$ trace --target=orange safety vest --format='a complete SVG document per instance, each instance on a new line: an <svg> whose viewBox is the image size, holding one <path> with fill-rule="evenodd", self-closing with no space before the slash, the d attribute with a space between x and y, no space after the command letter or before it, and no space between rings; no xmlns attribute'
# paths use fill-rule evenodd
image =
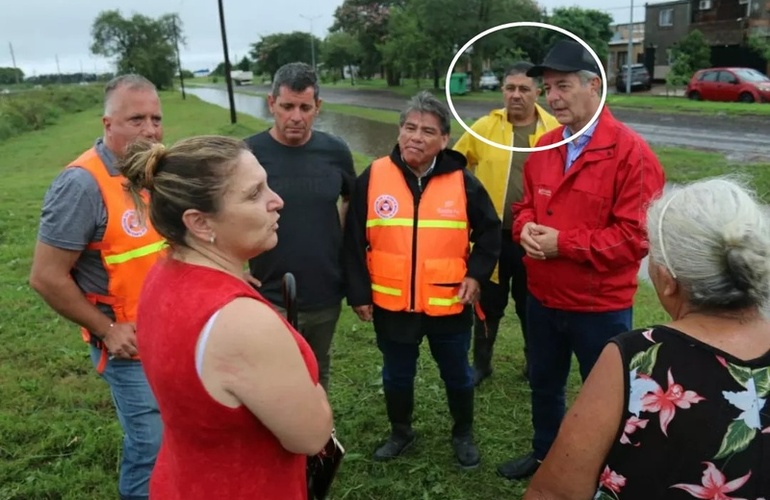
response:
<svg viewBox="0 0 770 500"><path fill-rule="evenodd" d="M98 303L109 305L113 311L117 322L135 322L139 297L144 278L152 266L157 260L166 246L165 241L146 220L146 225L139 225L135 204L124 187L125 178L121 175L112 177L94 147L69 164L67 168L80 167L88 171L96 180L106 207L107 223L102 241L89 243L86 249L99 251L108 277L107 294L85 293L86 298L94 305ZM102 357L96 370L101 373L106 365L107 355L106 347L99 343L102 347ZM84 328L80 328L85 342L91 342L91 333ZM144 192L145 201L150 197Z"/></svg>
<svg viewBox="0 0 770 500"><path fill-rule="evenodd" d="M432 316L443 316L461 313L464 307L458 297L459 286L466 276L469 251L469 229L464 179L462 170L432 177L421 195L416 212L414 198L401 169L386 156L373 162L370 171L366 233L368 243L367 264L370 275L373 303L386 310L422 313Z"/></svg>

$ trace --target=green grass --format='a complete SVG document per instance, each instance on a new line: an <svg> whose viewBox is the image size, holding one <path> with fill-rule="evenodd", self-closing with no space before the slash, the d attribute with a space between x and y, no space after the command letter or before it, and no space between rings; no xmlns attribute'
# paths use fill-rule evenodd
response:
<svg viewBox="0 0 770 500"><path fill-rule="evenodd" d="M674 96L673 91L671 96L651 95L620 95L612 94L608 95L607 102L611 106L619 108L639 109L665 113L695 113L711 115L751 115L770 116L770 105L764 105L755 103L691 101L684 96ZM384 79L356 80L356 85L351 86L349 80L339 81L335 83L324 83L324 87L365 91L370 90L387 90L406 97L413 95L420 90L430 90L443 99L445 98L445 91L442 74L440 89L434 89L432 80L420 80L419 86L414 80L405 80L399 87L388 87ZM501 91L492 91L484 90L468 92L464 95L452 96L459 101L487 101L502 104L502 96ZM541 98L541 104L545 104L545 100Z"/></svg>
<svg viewBox="0 0 770 500"><path fill-rule="evenodd" d="M757 116L770 117L770 105L757 103L723 102L699 101L693 101L681 96L623 95L608 95L607 104L616 108L623 108L640 109L664 113L683 113L712 115Z"/></svg>
<svg viewBox="0 0 770 500"><path fill-rule="evenodd" d="M107 387L95 374L76 327L58 317L30 289L27 283L42 198L49 183L66 163L92 144L100 134L99 107L62 117L58 123L40 131L27 133L0 143L0 279L0 479L0 500L73 499L115 499L122 431L115 418ZM528 386L519 375L522 359L519 327L511 307L503 323L494 362L496 372L477 393L476 436L483 456L479 470L463 473L455 467L449 443L450 421L440 378L424 344L416 384L415 425L420 437L416 445L403 459L387 464L373 463L369 455L388 430L380 382L380 361L371 325L359 323L345 307L336 335L333 350L331 399L339 435L349 452L333 490L333 499L417 499L520 498L527 483L507 483L494 475L495 464L528 451L531 431ZM190 95L184 102L178 94L163 93L167 142L195 134L218 133L242 137L266 127L266 123L241 115L236 126L229 125L228 110L203 103ZM658 150L671 178L678 181L729 171L751 174L765 195L770 188L770 165L751 167L728 165L719 155L668 149ZM638 326L666 320L651 289L643 283L637 295L635 321ZM570 399L576 394L578 378L574 372L570 384ZM359 170L370 160L365 155L355 155Z"/></svg>

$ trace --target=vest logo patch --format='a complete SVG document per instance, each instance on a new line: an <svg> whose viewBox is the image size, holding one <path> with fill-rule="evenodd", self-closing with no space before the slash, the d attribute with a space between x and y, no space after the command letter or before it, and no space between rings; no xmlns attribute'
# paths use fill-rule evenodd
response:
<svg viewBox="0 0 770 500"><path fill-rule="evenodd" d="M139 219L135 210L129 209L124 212L122 218L122 226L125 232L130 236L138 238L144 236L147 232L147 227L139 223Z"/></svg>
<svg viewBox="0 0 770 500"><path fill-rule="evenodd" d="M389 219L395 216L398 210L398 202L393 196L386 194L378 196L374 202L374 211L381 219Z"/></svg>

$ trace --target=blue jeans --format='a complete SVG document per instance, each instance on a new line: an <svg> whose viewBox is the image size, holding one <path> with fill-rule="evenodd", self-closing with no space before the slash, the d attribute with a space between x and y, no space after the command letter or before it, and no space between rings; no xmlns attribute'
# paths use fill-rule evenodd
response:
<svg viewBox="0 0 770 500"><path fill-rule="evenodd" d="M632 308L608 312L572 312L545 307L530 294L527 301L529 381L531 390L532 420L534 431L533 446L534 458L543 460L555 439L565 413L565 386L570 372L572 353L578 358L581 376L584 382L608 340L617 335L632 329Z"/></svg>
<svg viewBox="0 0 770 500"><path fill-rule="evenodd" d="M441 377L447 389L456 390L473 388L473 376L468 357L471 339L471 330L466 332L450 334L444 333L428 333L427 336L431 353L438 366ZM379 348L383 355L383 363L382 376L384 389L388 390L403 391L412 389L416 372L420 341L416 343L409 343L397 342L378 335L377 342Z"/></svg>
<svg viewBox="0 0 770 500"><path fill-rule="evenodd" d="M162 430L162 423L157 402L150 388L140 361L114 359L108 361L102 377L110 386L111 394L118 418L124 432L122 460L118 487L121 500L145 500L149 498L149 480L161 442ZM102 351L91 345L91 357L94 367L98 364Z"/></svg>

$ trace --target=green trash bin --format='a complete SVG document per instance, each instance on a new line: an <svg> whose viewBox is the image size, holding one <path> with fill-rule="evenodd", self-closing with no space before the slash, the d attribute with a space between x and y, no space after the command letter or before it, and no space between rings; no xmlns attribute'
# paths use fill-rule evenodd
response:
<svg viewBox="0 0 770 500"><path fill-rule="evenodd" d="M468 91L468 77L467 73L454 73L450 76L449 89L451 95L465 95Z"/></svg>

